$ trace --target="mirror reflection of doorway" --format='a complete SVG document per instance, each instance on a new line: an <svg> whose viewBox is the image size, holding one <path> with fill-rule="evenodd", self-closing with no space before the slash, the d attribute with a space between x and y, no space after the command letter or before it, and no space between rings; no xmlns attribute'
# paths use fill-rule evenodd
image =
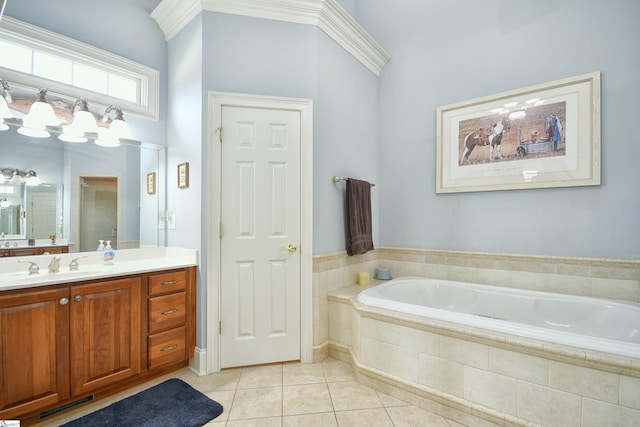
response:
<svg viewBox="0 0 640 427"><path fill-rule="evenodd" d="M93 251L97 249L100 240L110 240L112 248L117 250L118 240L118 177L81 176L80 180L79 199L80 203L79 218L79 234L78 239L80 252Z"/></svg>
<svg viewBox="0 0 640 427"><path fill-rule="evenodd" d="M27 201L28 213L26 217L27 222L26 229L26 238L31 239L46 239L53 235L61 237L56 231L57 220L56 211L57 195L54 188L51 189L44 187L40 190L49 190L47 191L27 191Z"/></svg>

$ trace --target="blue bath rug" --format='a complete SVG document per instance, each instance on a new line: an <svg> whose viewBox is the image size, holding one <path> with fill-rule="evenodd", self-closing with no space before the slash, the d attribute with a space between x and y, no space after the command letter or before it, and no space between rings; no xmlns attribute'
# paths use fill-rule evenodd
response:
<svg viewBox="0 0 640 427"><path fill-rule="evenodd" d="M220 415L223 411L222 405L206 396L179 379L171 379L162 383L75 420L62 425L61 427L97 427L102 426L121 427L199 427Z"/></svg>

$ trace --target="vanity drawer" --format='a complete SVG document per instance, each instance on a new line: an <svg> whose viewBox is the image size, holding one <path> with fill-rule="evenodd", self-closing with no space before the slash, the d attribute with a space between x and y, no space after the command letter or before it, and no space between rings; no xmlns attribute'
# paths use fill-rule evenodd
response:
<svg viewBox="0 0 640 427"><path fill-rule="evenodd" d="M172 292L186 289L187 279L186 271L182 270L181 271L177 271L160 274L152 275L149 278L149 294L150 296Z"/></svg>
<svg viewBox="0 0 640 427"><path fill-rule="evenodd" d="M186 320L186 292L182 291L176 293L149 298L149 333L151 334L161 330L172 328L178 326L184 325Z"/></svg>
<svg viewBox="0 0 640 427"><path fill-rule="evenodd" d="M149 336L148 340L149 362L149 368L152 369L159 366L187 359L186 338L186 331L185 326L173 329L168 331L159 333Z"/></svg>

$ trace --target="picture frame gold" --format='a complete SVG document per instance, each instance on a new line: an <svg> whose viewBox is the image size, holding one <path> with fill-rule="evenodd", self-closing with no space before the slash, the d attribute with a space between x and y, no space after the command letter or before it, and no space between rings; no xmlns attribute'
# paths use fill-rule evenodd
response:
<svg viewBox="0 0 640 427"><path fill-rule="evenodd" d="M156 172L151 172L146 174L146 193L150 195L152 195L156 193Z"/></svg>
<svg viewBox="0 0 640 427"><path fill-rule="evenodd" d="M178 164L177 169L177 182L178 188L185 188L189 187L189 162L185 162Z"/></svg>
<svg viewBox="0 0 640 427"><path fill-rule="evenodd" d="M437 108L437 136L436 193L448 193L599 185L601 177L600 114L600 71Z"/></svg>

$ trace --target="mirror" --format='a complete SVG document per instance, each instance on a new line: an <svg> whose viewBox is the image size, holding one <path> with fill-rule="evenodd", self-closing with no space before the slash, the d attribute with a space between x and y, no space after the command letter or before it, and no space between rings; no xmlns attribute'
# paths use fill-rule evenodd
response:
<svg viewBox="0 0 640 427"><path fill-rule="evenodd" d="M20 185L8 184L0 184L0 236L12 236L19 237L24 235L23 227L22 214L24 204L21 195L21 189Z"/></svg>
<svg viewBox="0 0 640 427"><path fill-rule="evenodd" d="M28 185L26 183L16 184L5 183L0 185L0 234L5 240L20 239L47 239L52 233L62 237L61 224L59 220L62 216L62 184L50 184Z"/></svg>
<svg viewBox="0 0 640 427"><path fill-rule="evenodd" d="M114 245L122 249L130 248L164 246L165 242L164 229L158 221L164 211L164 198L162 190L165 156L165 147L154 144L126 141L119 147L101 147L90 141L83 143L68 143L60 141L55 134L48 138L35 138L17 134L17 126L10 123L9 129L0 132L0 169L18 169L22 171L35 171L42 184L33 186L8 182L6 176L0 176L0 202L4 207L0 208L0 233L4 233L4 239L46 239L54 233L59 241L69 244L69 252L96 250L98 239L112 240ZM82 191L88 184L87 178L116 182L115 198L105 206L97 205L89 210L85 208L87 197ZM109 225L108 230L92 236L90 241L83 239L81 222L87 224L94 220L96 229L102 215L107 209L114 212L114 223ZM158 189L153 195L145 191L147 173L156 172Z"/></svg>

